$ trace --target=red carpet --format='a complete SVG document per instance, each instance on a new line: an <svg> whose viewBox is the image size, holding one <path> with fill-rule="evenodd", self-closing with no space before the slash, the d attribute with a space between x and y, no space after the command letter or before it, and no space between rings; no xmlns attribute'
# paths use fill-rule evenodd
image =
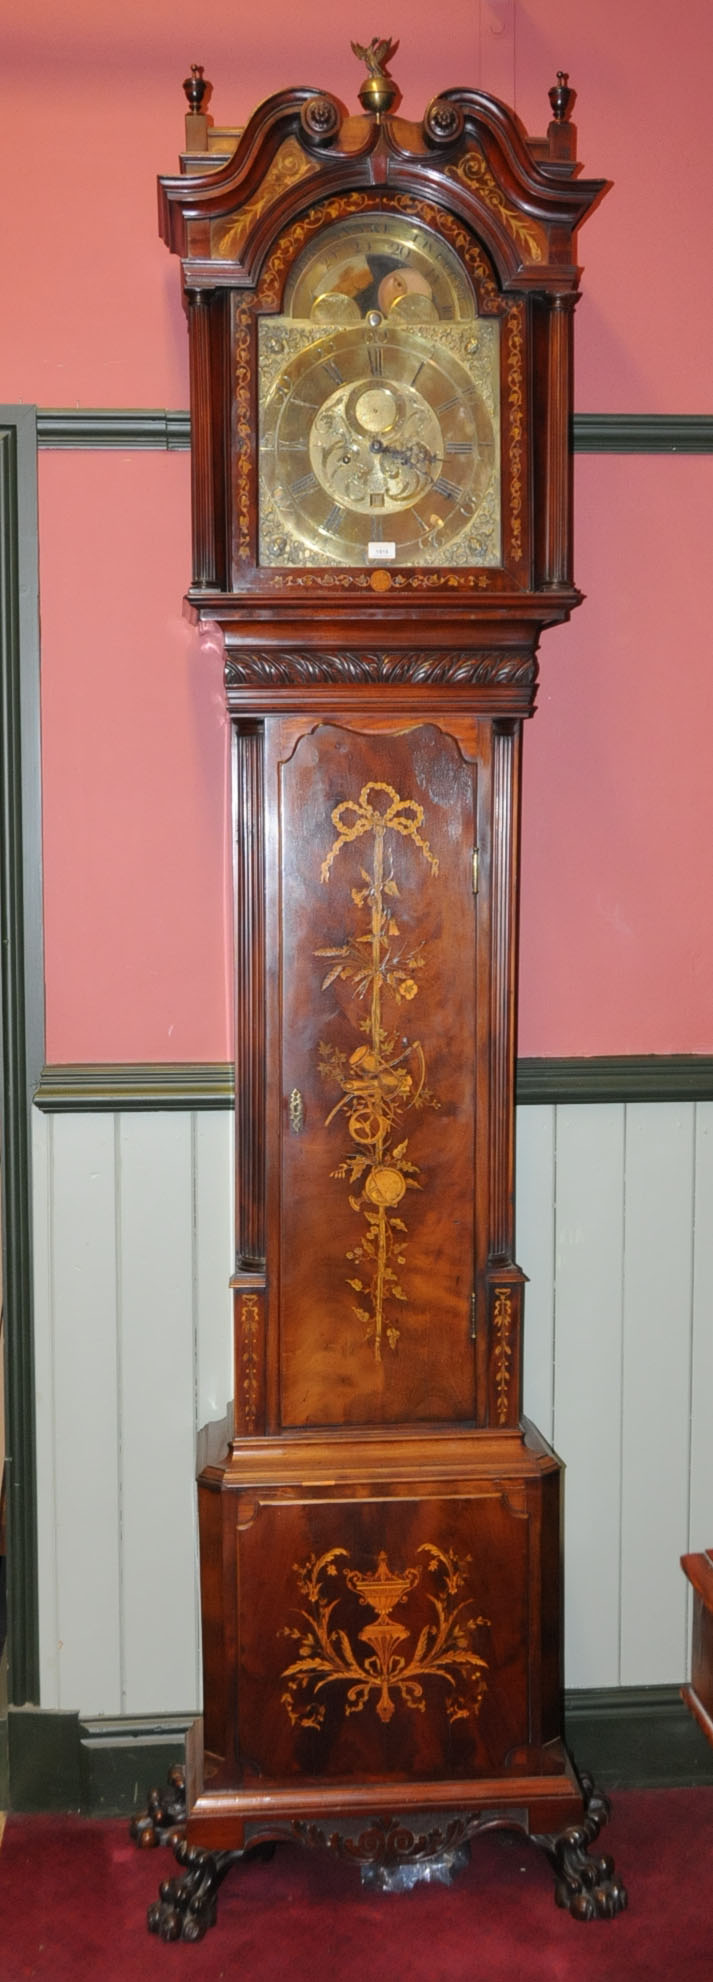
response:
<svg viewBox="0 0 713 1982"><path fill-rule="evenodd" d="M334 1982L520 1982L564 1982L653 1982L713 1977L713 1788L620 1793L599 1847L612 1852L629 1891L629 1911L613 1920L580 1925L554 1907L552 1874L539 1853L494 1837L474 1846L471 1865L451 1889L421 1886L408 1895L377 1895L362 1891L357 1871L297 1847L280 1847L272 1861L233 1868L219 1894L217 1926L198 1945L164 1944L147 1934L144 1916L162 1877L171 1876L175 1862L167 1850L140 1853L129 1841L124 1823L73 1818L10 1817L0 1852L0 1982L50 1977L52 1982L146 1982L165 1977L198 1982Z"/></svg>

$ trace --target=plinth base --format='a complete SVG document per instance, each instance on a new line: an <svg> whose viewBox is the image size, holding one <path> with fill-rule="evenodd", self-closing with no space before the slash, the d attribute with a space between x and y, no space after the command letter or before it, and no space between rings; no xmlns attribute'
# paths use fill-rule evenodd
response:
<svg viewBox="0 0 713 1982"><path fill-rule="evenodd" d="M171 1843L182 1874L161 1882L158 1900L148 1909L147 1928L164 1940L199 1941L216 1921L218 1891L233 1865L255 1856L270 1858L280 1839L331 1852L368 1874L370 1884L395 1891L433 1876L433 1869L447 1861L466 1863L469 1846L497 1830L524 1837L546 1857L554 1873L554 1902L578 1921L612 1918L627 1907L627 1894L609 1855L591 1856L591 1850L609 1816L609 1803L586 1775L576 1781L581 1805L580 1820L553 1831L536 1829L536 1810L551 1813L553 1805L543 1782L539 1796L532 1797L532 1783L527 1784L528 1804L492 1806L461 1812L438 1811L426 1829L417 1827L414 1811L406 1818L382 1814L327 1824L299 1819L236 1820L242 1842L233 1848L204 1848L185 1834L186 1822L163 1823L161 1814L168 1804L177 1818L177 1771L173 1770L168 1795L152 1790L146 1817L132 1822L131 1833L141 1846Z"/></svg>

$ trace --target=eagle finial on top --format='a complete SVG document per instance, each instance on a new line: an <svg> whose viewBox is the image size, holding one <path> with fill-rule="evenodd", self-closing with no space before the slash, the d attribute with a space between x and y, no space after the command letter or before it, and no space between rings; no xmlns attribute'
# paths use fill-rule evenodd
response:
<svg viewBox="0 0 713 1982"><path fill-rule="evenodd" d="M398 95L397 87L387 73L386 66L396 52L399 43L385 37L373 36L368 46L353 41L350 46L357 59L366 63L368 75L359 92L360 99L364 107L373 114L389 109Z"/></svg>
<svg viewBox="0 0 713 1982"><path fill-rule="evenodd" d="M398 45L389 38L380 38L375 35L367 46L355 42L351 43L352 51L359 60L365 62L370 76L379 82L385 80L386 65L396 51Z"/></svg>

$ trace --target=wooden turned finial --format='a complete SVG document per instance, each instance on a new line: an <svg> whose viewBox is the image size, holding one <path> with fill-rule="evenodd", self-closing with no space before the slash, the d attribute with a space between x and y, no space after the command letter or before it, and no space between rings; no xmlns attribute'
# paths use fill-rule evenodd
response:
<svg viewBox="0 0 713 1982"><path fill-rule="evenodd" d="M200 114L204 97L210 86L204 76L204 70L202 65L192 64L190 76L184 80L183 87L189 106L189 113L195 115Z"/></svg>
<svg viewBox="0 0 713 1982"><path fill-rule="evenodd" d="M556 83L550 89L548 93L554 120L559 123L566 121L569 115L576 92L568 87L569 79L568 72L558 71Z"/></svg>

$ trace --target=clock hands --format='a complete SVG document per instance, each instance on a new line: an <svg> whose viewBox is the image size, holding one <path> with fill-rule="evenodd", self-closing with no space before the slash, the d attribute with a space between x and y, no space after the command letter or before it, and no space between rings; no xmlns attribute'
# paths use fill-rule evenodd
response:
<svg viewBox="0 0 713 1982"><path fill-rule="evenodd" d="M400 447L374 436L369 445L369 453L387 456L399 464L413 467L419 472L427 472L433 465L436 458L423 442L418 441Z"/></svg>
<svg viewBox="0 0 713 1982"><path fill-rule="evenodd" d="M412 468L418 476L423 477L426 486L450 500L460 500L464 492L460 485L446 476L442 471L444 466L444 456L433 452L419 441L401 447L383 441L376 437L370 443L370 453L388 457L397 464ZM469 445L467 452L472 451ZM422 488L418 493L424 493Z"/></svg>

